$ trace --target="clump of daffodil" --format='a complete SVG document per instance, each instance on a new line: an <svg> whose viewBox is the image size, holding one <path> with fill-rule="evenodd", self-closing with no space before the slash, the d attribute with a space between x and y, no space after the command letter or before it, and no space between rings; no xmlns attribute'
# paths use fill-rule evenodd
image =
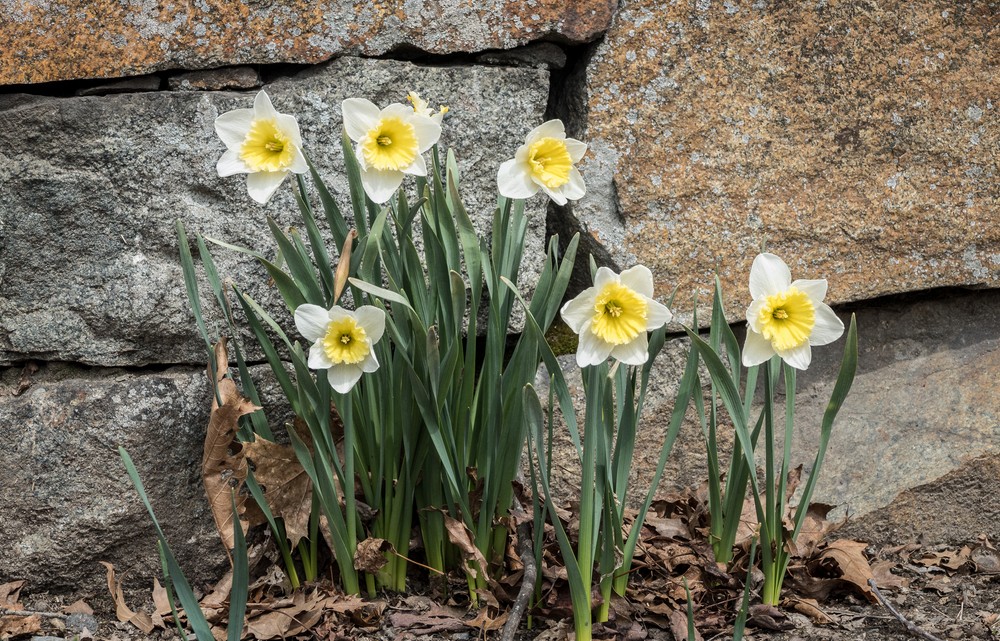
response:
<svg viewBox="0 0 1000 641"><path fill-rule="evenodd" d="M587 145L577 140L566 137L564 126L561 120L555 119L546 122L532 130L526 138L525 144L518 148L514 158L501 164L497 178L499 192L502 196L515 199L527 199L542 190L557 204L564 205L570 200L576 200L584 196L586 191L583 179L575 165L586 153Z"/></svg>
<svg viewBox="0 0 1000 641"><path fill-rule="evenodd" d="M439 107L439 111L435 112L431 109L426 101L421 98L418 93L411 91L407 94L407 100L411 105L415 113L421 115L429 117L435 122L439 124L442 122L444 115L449 112L449 108L443 105Z"/></svg>
<svg viewBox="0 0 1000 641"><path fill-rule="evenodd" d="M669 322L672 316L667 307L652 299L653 281L651 271L641 264L616 274L605 266L598 269L592 286L564 305L561 311L562 318L579 337L577 361L581 367L600 364L610 356L627 365L642 365L647 359L647 333Z"/></svg>
<svg viewBox="0 0 1000 641"><path fill-rule="evenodd" d="M361 171L361 178L365 191L371 200L379 204L387 202L401 185L404 175L426 176L427 170L422 154L436 144L441 134L441 125L429 116L418 113L415 109L399 103L394 103L381 110L374 104L366 99L353 98L343 101L342 106L345 129L351 140L356 143L356 155Z"/></svg>
<svg viewBox="0 0 1000 641"><path fill-rule="evenodd" d="M216 165L220 177L243 173L248 174L247 187L249 195L256 201L263 204L267 203L289 172L304 173L309 169L301 150L302 142L298 125L294 116L277 113L265 91L261 91L256 95L253 109L238 109L220 115L215 122L215 130L228 148Z"/></svg>
<svg viewBox="0 0 1000 641"><path fill-rule="evenodd" d="M811 363L811 346L825 345L836 340L843 334L844 325L828 305L822 302L827 292L826 279L792 281L789 267L778 257L769 253L762 253L755 258L750 273L749 286L753 301L746 310L748 330L742 358L744 366L749 367L763 363L776 354L792 367L803 370Z"/></svg>
<svg viewBox="0 0 1000 641"><path fill-rule="evenodd" d="M379 366L373 348L382 336L385 328L385 313L379 308L367 305L351 311L336 305L328 310L314 304L304 304L296 308L294 315L295 324L302 336L312 343L308 355L308 368L319 370L326 369L329 382L332 388L340 393L348 393L363 374L376 371Z"/></svg>

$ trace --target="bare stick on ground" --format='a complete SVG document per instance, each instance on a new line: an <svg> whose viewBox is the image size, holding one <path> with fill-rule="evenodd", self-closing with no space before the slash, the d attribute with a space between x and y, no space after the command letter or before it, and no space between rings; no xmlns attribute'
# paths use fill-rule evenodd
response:
<svg viewBox="0 0 1000 641"><path fill-rule="evenodd" d="M874 579L868 579L868 584L872 589L880 604L884 607L904 626L908 633L916 637L922 638L926 641L942 641L941 639L923 630L908 620L899 612L894 607L883 595L880 591Z"/></svg>
<svg viewBox="0 0 1000 641"><path fill-rule="evenodd" d="M534 589L537 576L537 571L532 543L530 521L525 519L526 514L519 500L515 498L511 513L515 518L521 521L517 527L518 545L518 551L523 567L523 573L520 588L514 603L509 612L507 621L501 634L500 641L512 641L518 630L522 618Z"/></svg>
<svg viewBox="0 0 1000 641"><path fill-rule="evenodd" d="M0 608L0 616L6 616L27 617L36 615L45 618L50 618L66 619L69 615L63 613L42 611L26 610L17 610L4 608Z"/></svg>

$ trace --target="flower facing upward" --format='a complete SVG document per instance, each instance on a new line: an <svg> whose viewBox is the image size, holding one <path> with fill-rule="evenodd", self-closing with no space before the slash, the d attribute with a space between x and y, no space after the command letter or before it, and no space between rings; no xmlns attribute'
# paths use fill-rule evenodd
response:
<svg viewBox="0 0 1000 641"><path fill-rule="evenodd" d="M220 177L243 173L249 174L247 180L248 194L255 200L263 204L267 203L289 172L304 173L309 169L301 150L302 140L295 117L276 112L267 94L262 90L256 96L253 109L238 109L220 115L215 122L215 129L228 148L216 165Z"/></svg>
<svg viewBox="0 0 1000 641"><path fill-rule="evenodd" d="M789 268L781 259L771 253L762 253L755 258L750 272L750 290L754 300L747 309L748 330L742 358L744 366L749 367L763 363L776 354L792 367L805 370L811 362L811 347L831 343L841 336L845 326L828 305L822 302L827 290L826 279L792 281Z"/></svg>
<svg viewBox="0 0 1000 641"><path fill-rule="evenodd" d="M577 200L585 195L585 185L582 177L575 165L586 153L587 145L575 139L567 138L562 121L557 119L548 121L531 131L522 146L515 152L515 158L504 162L499 169L497 180L500 194L508 198L525 199L535 194L541 189L557 204L564 205L570 200Z"/></svg>
<svg viewBox="0 0 1000 641"><path fill-rule="evenodd" d="M439 111L435 112L429 107L428 102L424 100L415 92L412 91L407 94L407 100L412 105L413 111L417 114L429 117L435 122L439 124L442 122L444 115L450 111L448 107L443 105L439 107Z"/></svg>
<svg viewBox="0 0 1000 641"><path fill-rule="evenodd" d="M441 125L430 117L402 104L394 103L381 110L368 100L353 98L343 101L342 108L345 128L350 139L356 143L356 154L361 170L361 178L365 191L374 202L381 204L388 201L402 182L404 174L425 176L427 172L422 154L437 142L441 133Z"/></svg>
<svg viewBox="0 0 1000 641"><path fill-rule="evenodd" d="M357 382L362 374L376 371L380 367L372 347L383 336L385 325L385 313L375 306L361 306L355 312L336 306L329 310L313 304L303 304L295 310L294 318L296 326L301 335L312 343L308 356L308 366L312 369L326 369L329 382L332 388L340 393L347 393Z"/></svg>
<svg viewBox="0 0 1000 641"><path fill-rule="evenodd" d="M647 361L647 332L660 327L671 320L672 315L666 307L651 298L653 291L652 273L645 266L637 265L618 274L605 267L599 267L592 286L564 305L561 311L562 318L579 337L577 361L581 367L600 364L610 356L627 365L639 365Z"/></svg>

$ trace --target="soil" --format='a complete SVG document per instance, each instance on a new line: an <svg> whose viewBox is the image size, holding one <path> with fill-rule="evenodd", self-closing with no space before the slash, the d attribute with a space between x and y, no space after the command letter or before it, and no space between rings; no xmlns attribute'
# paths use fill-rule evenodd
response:
<svg viewBox="0 0 1000 641"><path fill-rule="evenodd" d="M823 624L797 611L787 599L779 613L754 617L744 638L760 641L857 640L876 641L921 638L986 640L1000 638L1000 556L991 543L1000 539L996 497L1000 478L1000 461L985 456L928 485L905 492L884 509L851 522L831 536L870 543L865 552L884 595L906 621L902 622L879 604L870 602L855 584L819 600L818 609L831 620ZM499 638L497 631L484 634L475 628L423 633L401 625L400 613L418 614L435 605L426 596L386 597L386 608L365 627L346 620L313 630L317 634L298 637L327 640L392 641L417 638L462 641ZM176 632L170 629L144 636L130 624L118 622L108 594L64 596L32 593L26 585L20 601L26 609L55 612L82 596L96 611L93 619L82 619L97 640L138 641L176 639ZM619 639L674 640L666 618L646 615L627 626L618 620ZM546 620L535 616L533 629L523 628L516 641L562 641L573 628L569 620ZM43 634L61 638L79 638L79 617L67 628L65 620L43 620ZM731 639L731 614L727 615L719 630L705 633L703 641ZM127 601L134 606L150 601L150 592L126 591ZM793 580L786 584L786 594L796 596L798 589ZM701 619L714 606L699 604ZM448 610L462 616L464 609ZM723 606L731 613L732 605Z"/></svg>

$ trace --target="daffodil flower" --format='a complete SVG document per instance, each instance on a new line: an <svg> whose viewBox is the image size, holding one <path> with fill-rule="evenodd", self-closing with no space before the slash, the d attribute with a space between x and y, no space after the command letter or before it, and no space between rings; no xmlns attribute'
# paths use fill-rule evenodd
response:
<svg viewBox="0 0 1000 641"><path fill-rule="evenodd" d="M381 110L367 99L351 98L342 103L344 125L350 139L356 143L356 154L361 170L361 178L365 191L374 202L381 204L386 202L391 198L402 182L404 174L426 176L427 172L423 154L439 140L442 126L431 118L416 112L413 108L396 102Z"/></svg>
<svg viewBox="0 0 1000 641"><path fill-rule="evenodd" d="M576 200L584 196L586 191L583 179L575 165L586 153L587 145L577 140L566 137L564 126L561 120L555 119L546 122L532 130L526 138L525 144L518 148L514 158L501 164L497 178L499 192L502 196L515 199L527 199L542 189L557 205L564 205L570 200Z"/></svg>
<svg viewBox="0 0 1000 641"><path fill-rule="evenodd" d="M416 92L412 91L407 94L407 100L411 105L415 113L421 115L429 117L436 123L441 124L444 116L450 109L446 106L440 106L438 112L434 112L429 106L427 102L421 98Z"/></svg>
<svg viewBox="0 0 1000 641"><path fill-rule="evenodd" d="M652 299L653 281L651 271L644 266L638 265L617 274L604 266L598 269L592 286L564 305L561 311L562 318L579 337L579 345L576 357L580 367L600 364L610 356L627 365L640 365L647 360L648 332L662 326L671 320L672 314L665 306Z"/></svg>
<svg viewBox="0 0 1000 641"><path fill-rule="evenodd" d="M266 204L289 173L305 173L309 168L301 151L302 141L298 125L294 116L277 113L265 91L260 91L255 98L253 109L238 109L220 115L215 122L215 130L228 148L216 165L220 178L243 173L248 174L247 187L249 195L257 202Z"/></svg>
<svg viewBox="0 0 1000 641"><path fill-rule="evenodd" d="M313 304L304 304L296 308L294 315L295 324L301 335L312 343L308 355L308 367L317 370L325 369L332 388L340 393L348 393L363 374L376 371L379 366L373 347L383 335L385 326L385 312L375 306L362 306L353 312L336 305L329 310Z"/></svg>
<svg viewBox="0 0 1000 641"><path fill-rule="evenodd" d="M750 273L749 286L753 300L746 312L748 328L742 359L743 365L749 367L763 363L776 354L792 367L803 370L811 363L811 347L825 345L838 339L844 331L844 325L828 305L822 302L827 292L826 279L792 281L789 267L778 257L769 253L762 253L755 258Z"/></svg>

